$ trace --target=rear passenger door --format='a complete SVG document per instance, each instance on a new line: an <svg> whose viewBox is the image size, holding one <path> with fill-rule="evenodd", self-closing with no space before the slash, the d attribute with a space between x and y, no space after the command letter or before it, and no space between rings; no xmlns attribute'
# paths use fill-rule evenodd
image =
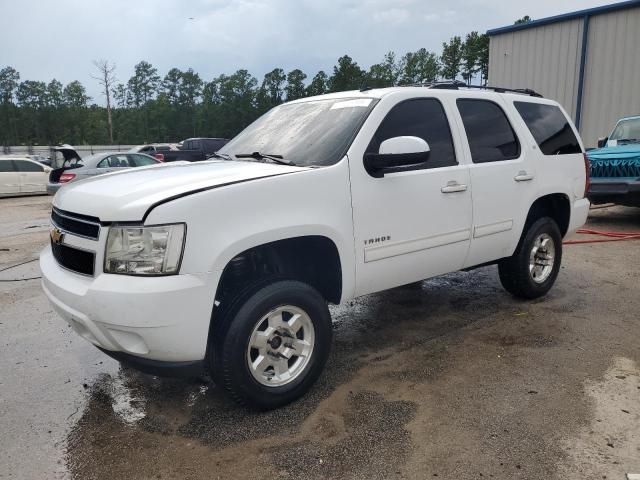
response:
<svg viewBox="0 0 640 480"><path fill-rule="evenodd" d="M467 140L467 153L471 158L470 171L471 184L473 191L473 223L470 249L464 267L470 267L511 255L517 245L532 199L535 194L536 173L530 145L522 143L513 125L519 125L514 109L496 95L490 98L460 97L456 99L456 105Z"/></svg>

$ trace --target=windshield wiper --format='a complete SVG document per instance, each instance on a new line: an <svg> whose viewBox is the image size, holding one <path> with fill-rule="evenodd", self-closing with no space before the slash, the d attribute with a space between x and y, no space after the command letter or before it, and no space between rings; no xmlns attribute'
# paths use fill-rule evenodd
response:
<svg viewBox="0 0 640 480"><path fill-rule="evenodd" d="M270 154L264 154L257 151L251 153L233 154L237 158L252 158L258 160L270 160L276 163L286 165L295 166L295 163L289 160L285 160L282 155Z"/></svg>
<svg viewBox="0 0 640 480"><path fill-rule="evenodd" d="M210 155L206 158L220 158L226 160L232 160L231 156L229 154L223 153L215 152Z"/></svg>

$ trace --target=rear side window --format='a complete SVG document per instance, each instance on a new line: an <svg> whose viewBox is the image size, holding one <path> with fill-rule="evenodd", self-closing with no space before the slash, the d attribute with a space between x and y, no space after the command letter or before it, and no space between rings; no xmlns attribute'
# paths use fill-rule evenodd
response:
<svg viewBox="0 0 640 480"><path fill-rule="evenodd" d="M28 161L16 160L14 161L16 168L17 166L17 171L24 172L43 172L43 167L35 163L30 162Z"/></svg>
<svg viewBox="0 0 640 480"><path fill-rule="evenodd" d="M501 107L491 101L476 99L458 99L457 104L466 132L471 153L473 163L482 163L508 160L518 158L520 154L520 145L513 129Z"/></svg>
<svg viewBox="0 0 640 480"><path fill-rule="evenodd" d="M582 153L581 147L566 117L557 106L527 102L513 102L533 136L543 154L548 155L556 155Z"/></svg>
<svg viewBox="0 0 640 480"><path fill-rule="evenodd" d="M424 139L429 145L431 153L429 159L425 164L425 168L434 168L457 165L450 127L444 109L438 100L431 98L420 98L404 101L393 107L381 123L373 137L367 149L367 153L378 153L380 144L387 139L400 136L414 136Z"/></svg>
<svg viewBox="0 0 640 480"><path fill-rule="evenodd" d="M141 155L136 155L130 154L132 155L128 155L129 163L132 167L138 167L151 165L155 165L157 162L151 158Z"/></svg>
<svg viewBox="0 0 640 480"><path fill-rule="evenodd" d="M127 155L115 155L107 157L98 164L98 168L125 168L130 166L128 160Z"/></svg>
<svg viewBox="0 0 640 480"><path fill-rule="evenodd" d="M13 161L9 160L0 160L0 172L15 172L16 170Z"/></svg>

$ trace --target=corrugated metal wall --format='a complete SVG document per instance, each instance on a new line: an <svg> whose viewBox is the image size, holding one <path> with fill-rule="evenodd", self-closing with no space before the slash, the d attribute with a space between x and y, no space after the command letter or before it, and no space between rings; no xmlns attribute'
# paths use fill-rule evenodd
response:
<svg viewBox="0 0 640 480"><path fill-rule="evenodd" d="M640 8L632 8L614 12L591 15L589 22L587 56L585 70L580 131L586 146L595 146L599 137L607 135L621 115L640 114ZM489 84L515 88L522 87L532 88L546 97L559 101L575 120L576 107L584 17L573 19L512 32L496 34L490 38Z"/></svg>
<svg viewBox="0 0 640 480"><path fill-rule="evenodd" d="M571 115L575 116L583 22L581 18L497 35L490 37L489 84L514 88L531 88L546 97L558 100Z"/></svg>
<svg viewBox="0 0 640 480"><path fill-rule="evenodd" d="M591 17L589 22L588 39L588 51L585 72L581 134L585 143L592 146L596 144L598 138L609 134L618 118L627 115L640 114L640 7Z"/></svg>

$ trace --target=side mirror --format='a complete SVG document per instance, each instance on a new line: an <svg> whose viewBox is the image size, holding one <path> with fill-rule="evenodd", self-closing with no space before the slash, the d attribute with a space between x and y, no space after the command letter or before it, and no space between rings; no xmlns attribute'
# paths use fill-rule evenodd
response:
<svg viewBox="0 0 640 480"><path fill-rule="evenodd" d="M597 144L598 148L602 148L606 146L608 139L608 137L601 137L603 138L599 138Z"/></svg>
<svg viewBox="0 0 640 480"><path fill-rule="evenodd" d="M387 173L405 171L423 168L430 155L430 148L427 142L422 138L411 136L401 136L388 139L382 142L378 153L367 153L364 157L364 164L365 168L370 175L376 178L382 178Z"/></svg>

